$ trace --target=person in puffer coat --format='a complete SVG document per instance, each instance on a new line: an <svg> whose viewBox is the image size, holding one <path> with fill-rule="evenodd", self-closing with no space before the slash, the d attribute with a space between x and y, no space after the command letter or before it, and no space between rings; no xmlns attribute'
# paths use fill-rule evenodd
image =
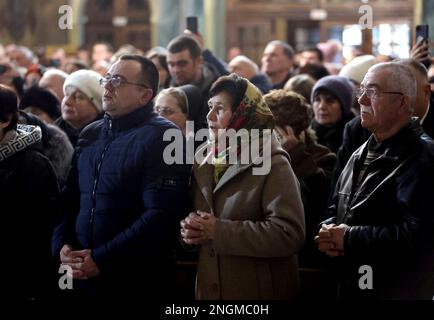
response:
<svg viewBox="0 0 434 320"><path fill-rule="evenodd" d="M18 118L18 100L14 91L0 84L0 212L2 219L0 238L3 244L2 253L3 257L0 271L2 275L1 286L7 300L38 303L53 299L57 282L57 270L51 255L50 246L53 224L53 218L58 191L57 179L49 160L38 150L42 135L40 128L35 126L17 124Z"/></svg>
<svg viewBox="0 0 434 320"><path fill-rule="evenodd" d="M170 295L175 284L175 259L173 252L177 224L185 213L190 168L183 164L167 165L162 153L169 142L163 140L163 135L167 129L179 130L175 125L153 112L152 100L158 89L158 72L150 60L136 55L125 55L114 63L101 83L104 88L103 107L105 114L104 118L89 125L80 134L69 177L62 198L63 214L55 230L52 243L54 256L59 256L62 263L72 268L72 273L78 287L85 289L82 294L93 301L131 301L162 298Z"/></svg>

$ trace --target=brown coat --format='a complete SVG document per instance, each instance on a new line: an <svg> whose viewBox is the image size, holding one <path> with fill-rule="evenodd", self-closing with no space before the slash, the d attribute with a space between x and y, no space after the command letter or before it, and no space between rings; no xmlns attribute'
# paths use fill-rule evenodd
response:
<svg viewBox="0 0 434 320"><path fill-rule="evenodd" d="M236 164L229 167L213 191L213 166L205 161L201 164L194 164L194 205L195 209L213 213L217 217L215 239L201 246L197 276L196 293L197 299L294 299L298 286L298 274L297 253L303 245L305 235L304 214L297 180L291 168L288 155L272 137L271 169L268 175L252 175L253 164Z"/></svg>

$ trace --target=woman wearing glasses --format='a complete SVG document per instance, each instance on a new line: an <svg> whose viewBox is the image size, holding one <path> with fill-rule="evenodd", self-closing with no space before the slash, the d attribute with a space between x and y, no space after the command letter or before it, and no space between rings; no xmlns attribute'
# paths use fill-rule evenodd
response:
<svg viewBox="0 0 434 320"><path fill-rule="evenodd" d="M79 134L84 127L90 123L102 117L102 97L103 89L100 85L100 75L94 71L88 70L79 70L69 75L66 79L63 86L64 96L61 106L61 112L62 116L55 121L55 124L63 130L68 136L73 146L76 145Z"/></svg>
<svg viewBox="0 0 434 320"><path fill-rule="evenodd" d="M188 85L178 87L174 87L162 90L155 99L154 110L162 116L171 121L179 127L185 136L186 134L186 121L191 121L194 125L194 131L199 130L197 118L199 109L203 106L203 99L199 89L193 85Z"/></svg>

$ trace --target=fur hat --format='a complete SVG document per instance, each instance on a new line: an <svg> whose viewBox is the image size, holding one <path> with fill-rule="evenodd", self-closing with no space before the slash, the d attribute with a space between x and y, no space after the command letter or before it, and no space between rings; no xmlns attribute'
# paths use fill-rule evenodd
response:
<svg viewBox="0 0 434 320"><path fill-rule="evenodd" d="M74 86L86 95L98 111L102 113L102 97L104 89L100 85L99 80L100 82L101 76L97 72L90 70L79 70L70 74L66 79L63 86L64 94L68 86Z"/></svg>
<svg viewBox="0 0 434 320"><path fill-rule="evenodd" d="M376 58L372 55L364 55L356 57L343 67L339 73L340 76L346 77L360 85L369 68L375 64L376 64Z"/></svg>
<svg viewBox="0 0 434 320"><path fill-rule="evenodd" d="M28 107L35 107L43 111L48 114L54 120L61 116L60 107L60 102L57 97L47 90L36 86L34 86L25 91L20 101L19 107L22 111Z"/></svg>
<svg viewBox="0 0 434 320"><path fill-rule="evenodd" d="M345 77L333 75L330 76L327 76L319 80L315 85L312 91L311 98L312 105L315 97L319 91L324 91L329 93L333 95L340 103L342 111L343 117L344 119L349 115L351 107L353 103L355 91L355 88L352 82Z"/></svg>

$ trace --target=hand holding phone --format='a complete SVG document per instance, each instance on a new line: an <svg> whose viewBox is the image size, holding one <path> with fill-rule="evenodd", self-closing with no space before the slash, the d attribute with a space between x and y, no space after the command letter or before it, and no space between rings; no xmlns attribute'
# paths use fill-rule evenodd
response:
<svg viewBox="0 0 434 320"><path fill-rule="evenodd" d="M197 34L198 32L198 18L195 16L190 16L186 18L186 29L190 30L192 33Z"/></svg>
<svg viewBox="0 0 434 320"><path fill-rule="evenodd" d="M418 61L423 64L428 68L431 63L431 56L429 50L429 28L427 24L417 25L415 31L415 44L410 52L410 57Z"/></svg>
<svg viewBox="0 0 434 320"><path fill-rule="evenodd" d="M428 41L429 35L429 27L427 24L423 24L421 25L417 25L416 28L416 42L423 40L424 41Z"/></svg>

